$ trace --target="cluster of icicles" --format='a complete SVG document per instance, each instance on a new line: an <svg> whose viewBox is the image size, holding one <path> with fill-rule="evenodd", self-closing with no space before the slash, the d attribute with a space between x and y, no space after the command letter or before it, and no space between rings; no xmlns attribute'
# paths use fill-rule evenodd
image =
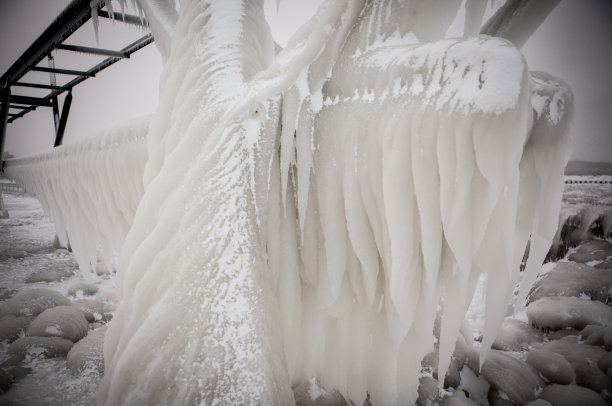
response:
<svg viewBox="0 0 612 406"><path fill-rule="evenodd" d="M147 157L145 141L149 118L145 117L80 142L54 149L46 153L9 161L5 170L8 175L26 187L27 191L37 196L44 210L53 220L61 246L71 246L80 268L87 277L92 266L103 259L111 270L116 267L116 256L120 251L144 191L142 176Z"/></svg>
<svg viewBox="0 0 612 406"><path fill-rule="evenodd" d="M98 392L100 404L293 404L292 386L315 377L324 388L336 389L355 404L362 405L368 392L374 405L410 404L416 401L421 359L434 348L433 328L436 317L441 317L439 375L444 376L478 278L486 272L486 321L481 357L482 362L506 313L528 239L532 245L518 301L522 301L545 256L556 230L567 152L566 124L572 96L566 87L544 73L529 73L520 52L506 40L484 36L461 39L442 39L463 2L394 1L327 1L277 56L260 1L182 1L177 12L172 3L140 1L164 59L159 108L148 126L147 152L126 160L119 156L132 147L122 144L116 149L64 147L42 157L9 165L9 173L38 194L49 213L65 227L78 258L91 258L95 245L119 254L117 287L120 303L105 340L105 375ZM480 23L486 2L467 2L466 38Z"/></svg>

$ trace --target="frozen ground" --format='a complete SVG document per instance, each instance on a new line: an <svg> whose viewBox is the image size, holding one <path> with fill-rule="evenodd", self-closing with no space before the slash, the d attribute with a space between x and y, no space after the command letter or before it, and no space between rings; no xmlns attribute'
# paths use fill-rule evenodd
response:
<svg viewBox="0 0 612 406"><path fill-rule="evenodd" d="M612 256L612 250L604 240L574 248L559 262L545 264L530 299L534 303L515 318L507 317L490 357L479 376L472 371L478 369L473 349L459 344L446 382L450 390L445 398L439 398L434 383L438 376L425 360L419 402L423 404L520 404L539 396L549 402L536 404L605 404L610 402L611 368L612 330L588 325L593 323L612 327L610 300L612 285L612 269L605 269ZM63 295L72 303L105 303L110 314L114 289L114 274L89 275L86 279L79 273L71 253L54 245L55 229L35 198L5 194L2 198L11 218L0 221L0 338L7 334L7 321L16 319L5 311L9 298L22 291L41 288L53 290ZM23 353L23 360L16 362L9 353L9 346L14 337L0 342L0 366L14 375L25 374L22 378L15 377L13 384L0 396L0 405L94 405L94 393L100 378L100 355L96 348L85 347L90 358L82 364L74 363L76 350L68 358L74 361L69 365L65 356L47 357L41 347L33 347ZM571 204L590 204L609 205L612 194L611 185L589 184L568 184L565 191L564 202ZM328 393L313 381L303 388L294 388L298 404L318 404L324 399L341 401L337 393ZM474 346L478 348L484 314L482 279L468 313L468 320L475 339ZM105 323L108 317L94 311L94 316L88 326L91 340L98 347L91 332ZM87 297L87 289L97 288L97 292ZM24 337L27 333L22 330L18 337ZM87 338L78 342L82 348ZM32 282L41 279L53 280Z"/></svg>
<svg viewBox="0 0 612 406"><path fill-rule="evenodd" d="M17 292L25 290L43 288L59 292L75 304L90 299L85 297L83 290L72 291L85 281L78 271L77 265L69 251L54 247L55 229L49 218L43 214L40 204L34 197L3 194L3 200L11 218L0 220L0 300L4 303ZM81 370L69 369L65 357L47 358L36 348L31 348L19 365L29 370L27 375L13 384L9 390L0 396L0 405L94 405L93 395L101 376L93 363L89 363ZM114 290L114 283L112 274L90 276L90 283L97 286L99 290L95 296L107 300ZM0 362L4 370L10 369L12 362L8 353L9 340L0 341ZM7 325L2 322L13 318L4 314L0 316L0 337L9 332ZM60 279L52 282L25 282L35 276L39 279ZM92 330L100 325L100 320L88 325ZM12 368L15 374L25 370ZM18 336L23 337L26 333L22 331Z"/></svg>

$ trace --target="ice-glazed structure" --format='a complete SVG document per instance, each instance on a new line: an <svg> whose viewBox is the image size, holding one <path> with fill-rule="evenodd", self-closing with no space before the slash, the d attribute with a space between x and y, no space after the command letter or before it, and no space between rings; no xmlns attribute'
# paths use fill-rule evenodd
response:
<svg viewBox="0 0 612 406"><path fill-rule="evenodd" d="M572 98L567 86L543 73L530 73L520 52L506 39L476 35L487 2L466 0L465 38L443 39L463 2L328 0L277 56L260 1L182 1L177 12L171 2L141 0L164 59L159 108L148 126L146 167L124 172L117 181L144 179L144 192L137 206L123 183L94 192L90 183L63 185L71 180L43 168L68 166L69 153L64 161L48 156L9 168L11 175L35 187L52 215L60 215L75 248L86 262L98 242L108 241L120 256L118 276L119 307L105 337L105 376L98 393L100 404L293 404L292 386L314 378L325 388L336 390L359 406L368 396L373 405L411 404L416 400L421 359L434 348L433 321L441 314L439 375L444 376L478 278L486 272L486 321L481 364L504 317L527 242L532 241L518 304L526 295L557 228L563 171L568 155L565 129ZM119 213L125 221L109 230L76 234L84 246L76 247L72 224L95 230L101 212L111 220ZM89 207L65 212L55 208L80 206L81 194L99 196ZM494 20L506 29L512 22L501 9ZM114 166L110 155L100 166Z"/></svg>

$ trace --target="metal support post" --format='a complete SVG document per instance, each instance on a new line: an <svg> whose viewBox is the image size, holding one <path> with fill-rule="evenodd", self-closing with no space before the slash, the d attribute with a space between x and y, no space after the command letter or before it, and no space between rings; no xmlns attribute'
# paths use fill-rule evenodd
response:
<svg viewBox="0 0 612 406"><path fill-rule="evenodd" d="M54 127L56 134L57 139L57 133L59 126L59 109L58 105L57 96L51 98L52 104L54 123ZM54 60L53 56L50 53L48 56L48 66L51 70L55 69ZM56 86L56 75L54 71L49 71L50 79L50 85Z"/></svg>
<svg viewBox="0 0 612 406"><path fill-rule="evenodd" d="M72 99L71 91L69 91L65 97L61 115L59 124L54 145L55 148L62 144L63 137L67 121Z"/></svg>
<svg viewBox="0 0 612 406"><path fill-rule="evenodd" d="M2 92L0 96L0 155L0 171L3 171L4 165L4 158L3 160L4 152L5 141L7 122L9 110L10 100L11 91L10 93L10 87L7 86Z"/></svg>

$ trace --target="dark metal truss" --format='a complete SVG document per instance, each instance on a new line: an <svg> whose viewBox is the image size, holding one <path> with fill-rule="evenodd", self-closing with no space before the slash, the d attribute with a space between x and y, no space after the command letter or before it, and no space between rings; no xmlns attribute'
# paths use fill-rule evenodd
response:
<svg viewBox="0 0 612 406"><path fill-rule="evenodd" d="M152 34L147 34L120 50L110 50L74 45L62 44L66 39L92 18L92 11L89 0L73 0L48 27L13 64L0 78L0 163L2 158L7 123L10 123L39 107L52 107L54 111L55 126L56 132L55 146L60 145L62 139L72 97L71 92L73 87L90 78L120 60L129 58L131 54L153 42ZM106 56L106 59L87 70L58 69L53 66L36 66L43 60L48 57L52 63L51 51L57 49ZM49 73L51 79L49 84L23 82L19 80L30 71L45 72ZM12 88L27 87L51 90L45 97L32 97L15 94ZM146 21L140 17L118 13L113 13L114 19L119 22L140 25L146 25ZM64 85L56 86L54 74L73 75L73 79ZM57 97L67 91L61 116L59 114ZM97 9L98 17L111 18L110 14L105 10ZM9 108L17 111L9 111Z"/></svg>

